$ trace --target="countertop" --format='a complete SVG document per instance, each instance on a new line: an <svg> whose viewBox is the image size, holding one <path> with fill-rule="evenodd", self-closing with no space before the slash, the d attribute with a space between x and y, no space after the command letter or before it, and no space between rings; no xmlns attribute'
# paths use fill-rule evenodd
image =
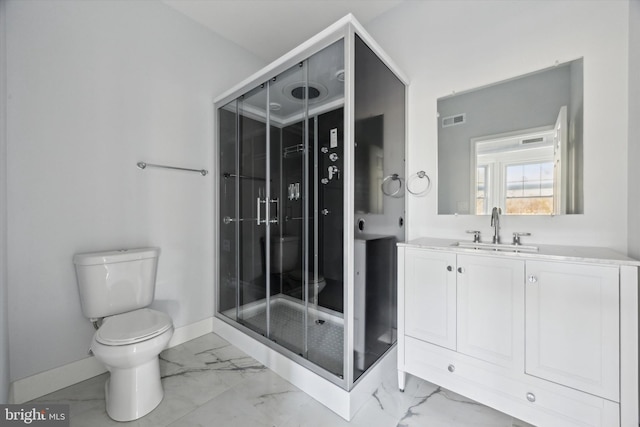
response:
<svg viewBox="0 0 640 427"><path fill-rule="evenodd" d="M640 266L640 261L630 258L625 255L608 248L598 247L587 247L552 245L525 245L528 246L537 246L538 252L519 252L501 251L460 247L456 245L459 240L425 237L421 237L410 241L397 243L401 247L410 247L459 253L471 253L480 255L484 254L494 256L524 259L539 259L607 264ZM469 240L467 243L472 244Z"/></svg>

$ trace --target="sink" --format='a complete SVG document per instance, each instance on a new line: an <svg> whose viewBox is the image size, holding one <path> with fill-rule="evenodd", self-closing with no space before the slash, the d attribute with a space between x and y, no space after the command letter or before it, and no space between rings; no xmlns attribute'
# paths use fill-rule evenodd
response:
<svg viewBox="0 0 640 427"><path fill-rule="evenodd" d="M514 252L521 252L534 253L538 252L539 248L537 246L523 245L503 244L485 243L479 243L471 242L462 241L451 244L451 246L456 246L462 248L491 251Z"/></svg>

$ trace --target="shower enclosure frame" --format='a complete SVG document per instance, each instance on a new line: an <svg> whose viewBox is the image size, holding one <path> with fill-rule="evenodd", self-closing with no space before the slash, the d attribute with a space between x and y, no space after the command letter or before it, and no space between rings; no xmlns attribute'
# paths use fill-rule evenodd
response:
<svg viewBox="0 0 640 427"><path fill-rule="evenodd" d="M343 144L344 168L342 172L344 213L343 221L344 229L343 281L344 285L344 317L343 376L340 378L318 367L312 362L282 347L254 331L235 322L220 313L219 276L220 249L218 243L214 244L214 289L215 296L214 331L224 336L233 333L229 326L242 332L270 349L282 354L320 377L349 392L367 376L370 370L396 348L396 344L363 375L354 381L354 310L354 288L355 274L354 259L356 223L354 201L355 161L355 146L354 142L355 128L355 51L356 35L377 56L404 86L404 141L401 141L406 152L407 138L407 104L408 80L394 63L352 15L348 15L224 93L214 100L214 129L218 129L218 110L248 91L272 79L321 50L344 39L344 129ZM282 361L275 361L271 367L265 360L274 358L273 354L245 337L236 338L233 343L278 372L277 365ZM217 241L220 235L220 185L214 185L214 237ZM212 176L221 178L219 132L214 133L214 168ZM350 409L330 408L348 420L354 412L354 403L346 406ZM287 379L317 399L322 393L311 393L305 387L311 380L305 374L300 384ZM322 383L313 387L321 389L326 386ZM404 209L406 213L406 198ZM330 407L327 402L321 402Z"/></svg>

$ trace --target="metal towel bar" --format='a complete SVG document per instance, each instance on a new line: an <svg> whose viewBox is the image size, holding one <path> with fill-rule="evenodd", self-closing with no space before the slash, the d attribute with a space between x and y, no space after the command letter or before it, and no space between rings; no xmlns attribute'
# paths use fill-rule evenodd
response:
<svg viewBox="0 0 640 427"><path fill-rule="evenodd" d="M226 172L222 174L224 178L236 178L252 180L265 181L266 181L266 178L261 177L257 177L244 175L240 175Z"/></svg>
<svg viewBox="0 0 640 427"><path fill-rule="evenodd" d="M178 167L163 165L153 164L142 162L138 162L137 164L138 168L143 169L143 170L148 167L153 167L170 169L187 171L196 172L200 173L202 176L206 176L208 173L208 171L204 169L195 169Z"/></svg>

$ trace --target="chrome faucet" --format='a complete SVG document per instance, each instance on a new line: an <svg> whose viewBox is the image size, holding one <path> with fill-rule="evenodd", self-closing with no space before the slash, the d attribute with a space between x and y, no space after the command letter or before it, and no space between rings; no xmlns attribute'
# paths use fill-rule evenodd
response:
<svg viewBox="0 0 640 427"><path fill-rule="evenodd" d="M491 226L495 228L494 229L493 243L496 244L500 243L499 230L499 216L502 212L501 213L501 208L497 207L493 207L491 217Z"/></svg>

